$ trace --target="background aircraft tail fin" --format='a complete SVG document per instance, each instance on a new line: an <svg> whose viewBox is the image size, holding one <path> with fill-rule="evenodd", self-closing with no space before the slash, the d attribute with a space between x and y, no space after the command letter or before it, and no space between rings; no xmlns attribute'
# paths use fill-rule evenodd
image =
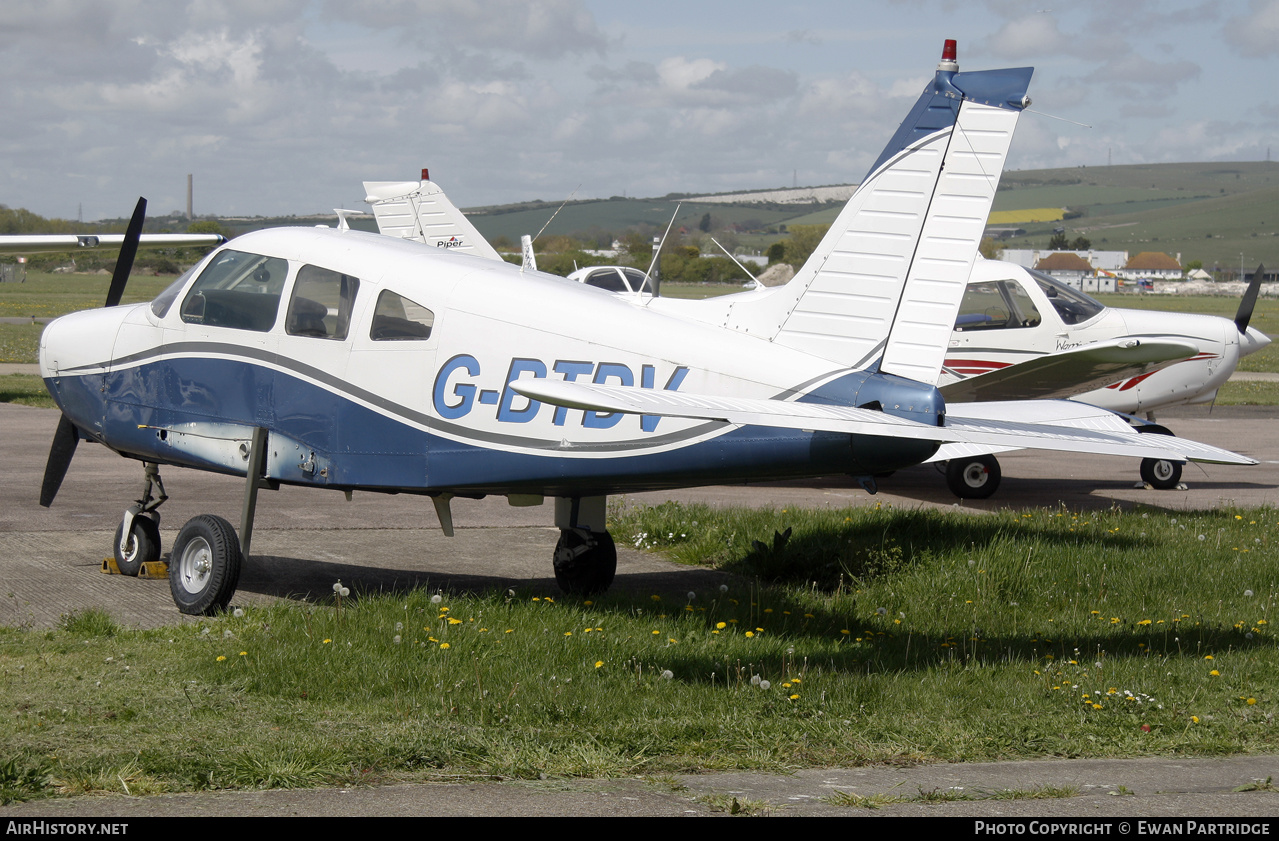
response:
<svg viewBox="0 0 1279 841"><path fill-rule="evenodd" d="M500 261L501 257L458 208L452 204L439 186L428 180L424 169L421 182L364 182L367 202L372 205L380 234L416 241L431 246Z"/></svg>
<svg viewBox="0 0 1279 841"><path fill-rule="evenodd" d="M858 369L880 360L880 369L935 385L953 324L993 199L1020 111L1030 103L1025 94L1033 68L958 73L951 41L936 74L812 255L788 284L773 295L739 303L729 314L729 325Z"/></svg>

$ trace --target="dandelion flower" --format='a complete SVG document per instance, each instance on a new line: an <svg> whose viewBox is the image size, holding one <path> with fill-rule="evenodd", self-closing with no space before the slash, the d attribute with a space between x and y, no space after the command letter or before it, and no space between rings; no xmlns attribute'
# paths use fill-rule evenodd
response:
<svg viewBox="0 0 1279 841"><path fill-rule="evenodd" d="M431 603L437 605L442 603L442 596L439 594L435 594L430 598Z"/></svg>
<svg viewBox="0 0 1279 841"><path fill-rule="evenodd" d="M727 623L723 622L719 622L716 624L716 628L721 630L726 628L727 624Z"/></svg>
<svg viewBox="0 0 1279 841"><path fill-rule="evenodd" d="M1191 715L1191 721L1197 725L1200 721L1199 716L1195 716Z"/></svg>
<svg viewBox="0 0 1279 841"><path fill-rule="evenodd" d="M443 650L446 650L450 648L450 644L446 642L439 644L439 648Z"/></svg>
<svg viewBox="0 0 1279 841"><path fill-rule="evenodd" d="M771 683L767 680L761 680L759 684L760 688L764 690L767 690L771 688Z"/></svg>
<svg viewBox="0 0 1279 841"><path fill-rule="evenodd" d="M340 594L342 589L342 585L340 579L332 586L332 591L336 594Z"/></svg>
<svg viewBox="0 0 1279 841"><path fill-rule="evenodd" d="M233 616L236 618L243 618L244 614L244 609L236 607L233 612Z"/></svg>
<svg viewBox="0 0 1279 841"><path fill-rule="evenodd" d="M759 675L753 675L751 678L751 684L758 687L761 683L762 679Z"/></svg>
<svg viewBox="0 0 1279 841"><path fill-rule="evenodd" d="M722 584L718 587L721 594L726 594L729 588L727 584Z"/></svg>
<svg viewBox="0 0 1279 841"><path fill-rule="evenodd" d="M398 634L393 637L393 643L397 645L401 644L402 640L402 636Z"/></svg>
<svg viewBox="0 0 1279 841"><path fill-rule="evenodd" d="M222 662L226 660L227 659L225 656L219 655L216 659L217 662Z"/></svg>
<svg viewBox="0 0 1279 841"><path fill-rule="evenodd" d="M605 662L601 661L596 661L595 666L596 669L602 668Z"/></svg>
<svg viewBox="0 0 1279 841"><path fill-rule="evenodd" d="M665 670L660 674L663 679L669 680L673 679L673 672L669 670Z"/></svg>
<svg viewBox="0 0 1279 841"><path fill-rule="evenodd" d="M1257 702L1255 698L1254 697L1251 697L1247 698L1246 703L1251 706L1251 705L1255 705Z"/></svg>
<svg viewBox="0 0 1279 841"><path fill-rule="evenodd" d="M884 607L877 607L876 610L876 614L880 616L886 616L888 610Z"/></svg>
<svg viewBox="0 0 1279 841"><path fill-rule="evenodd" d="M1250 589L1245 589L1244 592L1244 596L1247 597L1252 597L1254 594L1252 590Z"/></svg>
<svg viewBox="0 0 1279 841"><path fill-rule="evenodd" d="M690 590L687 594L687 600L692 601L696 599L696 593Z"/></svg>
<svg viewBox="0 0 1279 841"><path fill-rule="evenodd" d="M1219 676L1220 674L1219 670L1211 670L1209 674L1212 676Z"/></svg>
<svg viewBox="0 0 1279 841"><path fill-rule="evenodd" d="M239 654L239 656L247 656L247 651L240 651Z"/></svg>
<svg viewBox="0 0 1279 841"><path fill-rule="evenodd" d="M322 644L330 644L331 642L331 638L325 638L322 642Z"/></svg>

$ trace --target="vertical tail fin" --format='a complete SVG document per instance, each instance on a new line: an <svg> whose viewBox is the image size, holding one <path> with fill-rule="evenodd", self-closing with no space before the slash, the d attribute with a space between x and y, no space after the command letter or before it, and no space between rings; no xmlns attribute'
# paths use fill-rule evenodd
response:
<svg viewBox="0 0 1279 841"><path fill-rule="evenodd" d="M439 186L428 180L423 169L423 180L419 182L364 182L366 201L372 205L380 233L423 243L432 246L501 261L501 257L466 218L458 208L452 204Z"/></svg>
<svg viewBox="0 0 1279 841"><path fill-rule="evenodd" d="M738 303L728 315L728 325L859 369L882 357L881 369L930 383L936 379L972 263L976 253L1020 111L1029 103L1026 94L1032 67L960 74L951 41L935 76L817 248L795 277L775 294Z"/></svg>

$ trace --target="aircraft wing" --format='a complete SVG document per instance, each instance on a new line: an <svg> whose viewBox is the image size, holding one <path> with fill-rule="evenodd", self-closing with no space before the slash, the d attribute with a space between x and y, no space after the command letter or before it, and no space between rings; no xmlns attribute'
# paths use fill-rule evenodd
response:
<svg viewBox="0 0 1279 841"><path fill-rule="evenodd" d="M99 234L83 235L68 234L64 235L0 235L0 253L29 254L43 252L67 252L87 248L119 248L124 242L124 234ZM226 237L214 234L142 234L138 245L142 248L214 247L226 243Z"/></svg>
<svg viewBox="0 0 1279 841"><path fill-rule="evenodd" d="M1121 422L1124 432L1090 413L1076 413L1055 401L1047 407L1022 413L1020 419L1002 420L985 416L982 412L948 417L944 426L930 426L869 409L768 399L725 397L620 386L608 386L553 380L525 378L513 381L510 387L526 397L566 408L721 421L738 425L754 425L976 445L1005 449L1033 448L1182 461L1186 459L1223 463L1252 464L1257 462L1231 452L1169 436L1138 435ZM1183 454L1184 445L1194 445L1194 455ZM1066 419L1068 424L1050 423L1053 417Z"/></svg>
<svg viewBox="0 0 1279 841"><path fill-rule="evenodd" d="M992 371L939 386L946 401L989 401L1063 398L1087 392L1133 376L1149 373L1196 355L1200 350L1192 343L1172 339L1125 337L1048 354Z"/></svg>

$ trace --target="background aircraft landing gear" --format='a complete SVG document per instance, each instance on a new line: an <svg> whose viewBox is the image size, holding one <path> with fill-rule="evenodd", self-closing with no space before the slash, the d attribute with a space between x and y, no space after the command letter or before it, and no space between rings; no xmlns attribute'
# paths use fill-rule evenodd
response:
<svg viewBox="0 0 1279 841"><path fill-rule="evenodd" d="M1000 484L1002 473L998 462L992 455L980 455L949 460L945 471L948 487L955 495L962 499L985 499L994 494Z"/></svg>
<svg viewBox="0 0 1279 841"><path fill-rule="evenodd" d="M1162 459L1146 458L1141 461L1140 468L1140 476L1143 483L1157 490L1174 490L1180 485L1182 473L1182 464ZM1136 427L1138 433L1167 435L1171 437L1174 433L1166 427L1153 423L1149 423Z"/></svg>
<svg viewBox="0 0 1279 841"><path fill-rule="evenodd" d="M238 584L242 563L240 542L232 525L223 518L208 514L195 516L183 526L173 547L169 567L169 578L172 597L181 612L190 615L212 615L225 610Z"/></svg>
<svg viewBox="0 0 1279 841"><path fill-rule="evenodd" d="M614 542L609 532L591 532L581 529L563 529L556 547L553 564L557 585L566 594L590 596L606 591L613 581L616 572L617 556Z"/></svg>
<svg viewBox="0 0 1279 841"><path fill-rule="evenodd" d="M1147 458L1142 460L1140 467L1140 473L1143 483L1157 490L1171 490L1177 488L1180 483L1182 474L1182 465L1175 462L1159 459Z"/></svg>

